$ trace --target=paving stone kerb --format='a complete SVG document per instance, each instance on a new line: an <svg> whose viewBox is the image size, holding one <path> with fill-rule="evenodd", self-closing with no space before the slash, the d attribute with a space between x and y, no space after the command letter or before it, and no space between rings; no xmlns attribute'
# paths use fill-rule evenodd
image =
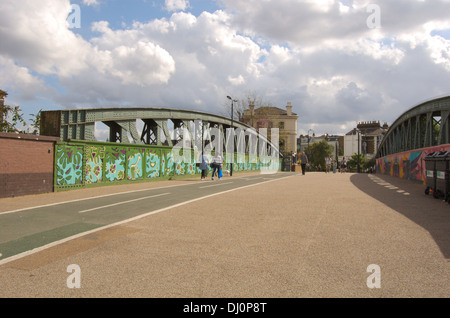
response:
<svg viewBox="0 0 450 318"><path fill-rule="evenodd" d="M388 177L376 176L399 189L389 188L372 180L368 175L308 173L304 176L297 175L200 200L112 228L85 236L55 247L0 266L0 297L225 297L283 297L290 298L315 297L450 297L450 277L449 246L450 213L448 205L423 194L423 186ZM79 265L81 272L81 288L69 289L66 284L68 276L67 267L72 264ZM371 273L366 270L372 263L380 267L380 288L368 288L368 279ZM65 193L65 196L81 196L82 192ZM198 180L184 180L178 182L201 182ZM397 191L407 191L408 196Z"/></svg>

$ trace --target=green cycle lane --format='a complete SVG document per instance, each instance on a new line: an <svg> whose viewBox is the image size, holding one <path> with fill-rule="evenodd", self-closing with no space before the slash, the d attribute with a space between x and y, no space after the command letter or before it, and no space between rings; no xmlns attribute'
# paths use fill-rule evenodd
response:
<svg viewBox="0 0 450 318"><path fill-rule="evenodd" d="M0 212L0 261L51 243L83 233L108 226L134 218L147 215L173 207L177 207L189 202L229 191L241 189L245 192L245 187L251 186L295 175L294 173L279 173L275 174L259 174L250 176L234 178L232 177L214 181L197 181L187 184L158 188L146 189L96 197L20 210Z"/></svg>

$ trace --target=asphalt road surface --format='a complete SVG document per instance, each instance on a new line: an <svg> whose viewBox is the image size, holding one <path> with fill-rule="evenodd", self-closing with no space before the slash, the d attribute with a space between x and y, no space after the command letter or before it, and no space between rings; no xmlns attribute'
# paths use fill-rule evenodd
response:
<svg viewBox="0 0 450 318"><path fill-rule="evenodd" d="M321 298L334 297L345 298L450 297L450 205L425 194L423 185L381 175L308 173L304 176L293 173L280 173L273 175L250 173L225 177L220 181L203 181L191 179L88 189L0 200L0 297L93 297L196 298Z"/></svg>

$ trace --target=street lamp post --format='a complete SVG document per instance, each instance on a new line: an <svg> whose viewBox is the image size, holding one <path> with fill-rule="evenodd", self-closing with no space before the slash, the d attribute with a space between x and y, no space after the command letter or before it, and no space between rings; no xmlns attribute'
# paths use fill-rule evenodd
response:
<svg viewBox="0 0 450 318"><path fill-rule="evenodd" d="M311 162L311 156L310 141L311 140L310 131L314 134L312 135L314 138L315 134L314 130L310 129L308 131L308 151L309 155L308 157L308 161Z"/></svg>
<svg viewBox="0 0 450 318"><path fill-rule="evenodd" d="M357 166L357 172L360 173L360 130L358 129L356 129L356 131L358 135L358 149Z"/></svg>
<svg viewBox="0 0 450 318"><path fill-rule="evenodd" d="M229 96L226 97L230 100L231 100L231 127L233 130L234 122L234 102L238 102L237 101L236 99L233 99ZM231 164L230 171L230 175L231 177L233 173L234 157L234 145L233 148L233 160ZM233 137L234 139L234 134Z"/></svg>

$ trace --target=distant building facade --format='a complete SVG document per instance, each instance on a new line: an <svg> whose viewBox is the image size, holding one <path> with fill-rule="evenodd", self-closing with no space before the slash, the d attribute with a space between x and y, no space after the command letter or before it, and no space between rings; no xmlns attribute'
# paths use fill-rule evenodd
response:
<svg viewBox="0 0 450 318"><path fill-rule="evenodd" d="M285 110L275 107L263 107L255 108L255 104L251 102L248 109L244 111L240 121L248 125L253 127L257 130L261 128L268 128L268 135L270 132L270 128L279 128L279 134L280 152L286 154L297 153L297 127L298 115L292 112L292 106L290 102L288 102Z"/></svg>
<svg viewBox="0 0 450 318"><path fill-rule="evenodd" d="M364 155L366 158L370 159L374 158L377 152L379 146L384 136L390 127L387 124L381 125L379 121L374 121L370 122L362 122L358 123L356 128L353 129L344 136L344 157L350 157L356 153L358 153L358 146L359 148L359 153ZM359 144L358 141L358 130L359 132Z"/></svg>

